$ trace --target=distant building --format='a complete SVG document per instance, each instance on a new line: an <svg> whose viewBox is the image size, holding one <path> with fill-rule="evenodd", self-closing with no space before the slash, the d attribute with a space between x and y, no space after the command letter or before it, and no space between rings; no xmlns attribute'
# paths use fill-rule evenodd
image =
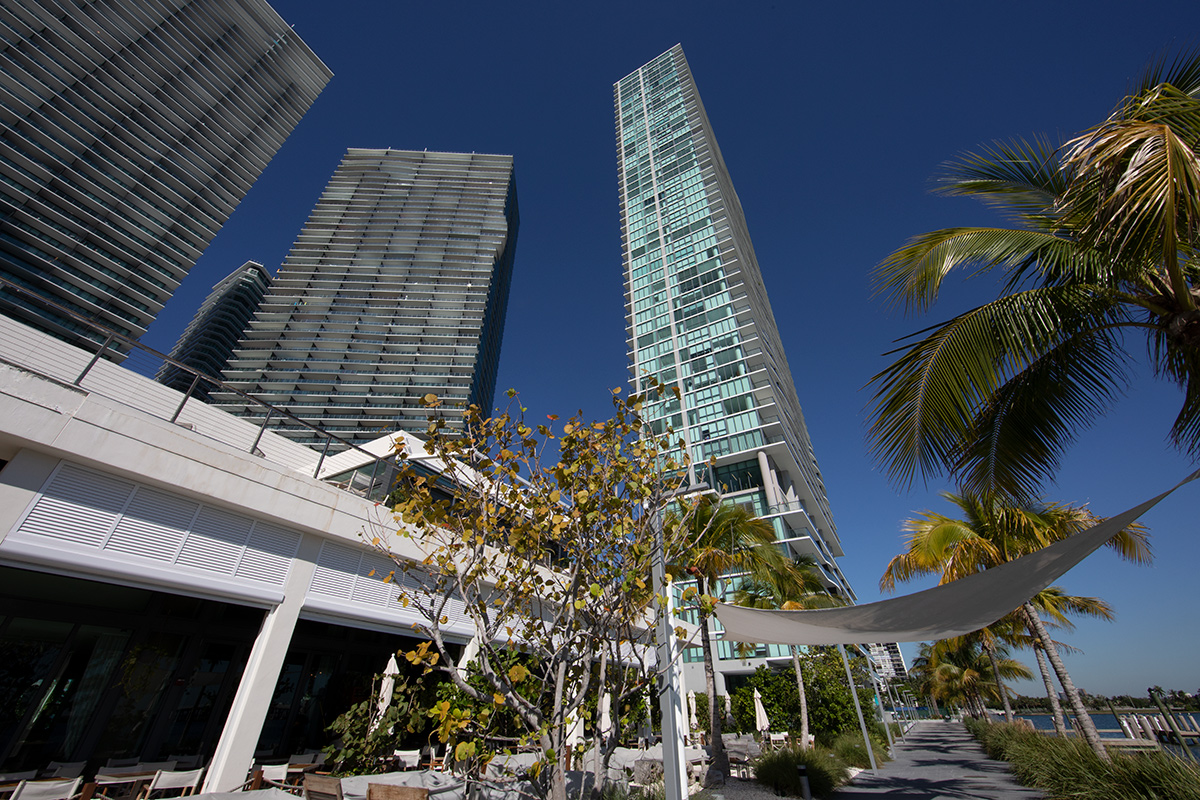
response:
<svg viewBox="0 0 1200 800"><path fill-rule="evenodd" d="M444 402L440 412L455 429L468 403L491 411L515 252L519 216L511 156L352 148L348 151L313 210L225 372L226 382L347 440L370 441L389 431L424 432L429 414L420 399L430 393ZM236 406L229 412L250 415L262 412L221 394L214 400ZM285 424L274 430L302 441L312 439L309 431Z"/></svg>
<svg viewBox="0 0 1200 800"><path fill-rule="evenodd" d="M133 339L142 335L333 74L264 0L161 0L10 0L0 6L0 252L0 277ZM0 286L0 311L79 346L96 349L105 337L81 326L62 313Z"/></svg>
<svg viewBox="0 0 1200 800"><path fill-rule="evenodd" d="M206 375L219 379L234 349L262 300L272 279L263 265L253 261L248 261L216 285L200 307L170 353L170 357ZM156 376L156 381L186 393L192 386L195 375L165 361ZM191 395L207 402L212 385L200 380Z"/></svg>
<svg viewBox="0 0 1200 800"><path fill-rule="evenodd" d="M614 85L625 280L627 339L633 388L640 392L648 377L679 388L680 396L647 405L646 418L657 432L671 426L691 449L695 479L720 490L726 501L744 505L773 525L780 544L791 556L809 556L816 562L829 589L853 601L854 593L835 561L843 552L740 203L681 47L677 45ZM723 675L747 674L766 659L787 657L787 647L760 645L749 661L739 657L725 641L713 641ZM700 647L686 651L688 681L696 685L702 680Z"/></svg>
<svg viewBox="0 0 1200 800"><path fill-rule="evenodd" d="M907 679L908 674L903 655L896 643L876 643L868 646L871 666L880 677L890 680L903 680Z"/></svg>

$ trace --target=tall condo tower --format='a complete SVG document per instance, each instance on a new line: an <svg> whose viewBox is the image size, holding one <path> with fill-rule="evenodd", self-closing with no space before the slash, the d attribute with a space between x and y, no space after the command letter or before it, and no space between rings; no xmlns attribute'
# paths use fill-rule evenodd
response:
<svg viewBox="0 0 1200 800"><path fill-rule="evenodd" d="M144 333L200 255L333 75L264 0L6 0L0 7L0 277L133 339ZM102 339L60 312L0 283L0 311L79 346L97 349Z"/></svg>
<svg viewBox="0 0 1200 800"><path fill-rule="evenodd" d="M682 395L647 407L649 423L661 433L669 424L690 446L696 478L720 490L727 501L746 505L773 524L779 542L793 554L811 556L820 567L827 585L853 599L853 593L834 560L843 553L739 200L727 171L681 46L676 46L615 84L614 95L625 278L627 336L633 388L640 392L649 377L679 388ZM752 671L754 663L736 660L727 642L716 642L723 672ZM759 657L785 655L781 647L760 645ZM699 660L699 648L691 648L685 658Z"/></svg>
<svg viewBox="0 0 1200 800"><path fill-rule="evenodd" d="M461 426L462 409L471 403L491 411L516 244L518 213L512 156L350 148L342 160L281 268L224 377L231 384L345 439L368 441L393 430L424 432L430 412L419 403L424 394L435 394L444 402L440 412L452 428ZM310 442L310 431L284 423L279 432ZM242 414L261 414L260 410L242 405Z"/></svg>
<svg viewBox="0 0 1200 800"><path fill-rule="evenodd" d="M244 332L262 300L271 281L271 277L263 265L249 260L217 284L202 304L170 353L170 357L208 376L220 377ZM183 392L191 391L193 396L208 402L213 384L203 381L195 382L194 374L165 361L155 377L157 381Z"/></svg>

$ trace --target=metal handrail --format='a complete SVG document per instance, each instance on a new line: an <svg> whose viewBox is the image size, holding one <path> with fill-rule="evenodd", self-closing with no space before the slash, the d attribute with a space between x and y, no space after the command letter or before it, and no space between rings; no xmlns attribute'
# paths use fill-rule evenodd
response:
<svg viewBox="0 0 1200 800"><path fill-rule="evenodd" d="M247 452L254 454L269 421L276 416L294 422L316 434L325 444L318 458L312 477L317 478L331 442L335 441L372 459L378 468L378 462L386 462L389 457L379 457L354 443L302 419L283 409L261 400L217 378L213 377L101 324L20 285L0 276L0 288L26 297L39 305L48 307L106 338L73 384L78 386L114 342L144 352L194 376L190 386L171 421L177 419L196 387L203 381L225 392L233 393L266 411L259 433Z"/></svg>

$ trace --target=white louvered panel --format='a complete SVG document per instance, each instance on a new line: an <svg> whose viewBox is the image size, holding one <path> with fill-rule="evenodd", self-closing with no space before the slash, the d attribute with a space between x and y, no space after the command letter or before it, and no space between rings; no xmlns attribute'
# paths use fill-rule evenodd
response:
<svg viewBox="0 0 1200 800"><path fill-rule="evenodd" d="M302 537L299 533L272 524L257 522L249 534L244 553L235 573L237 576L281 586L285 583L290 565L297 552Z"/></svg>
<svg viewBox="0 0 1200 800"><path fill-rule="evenodd" d="M133 483L70 465L65 463L55 474L19 527L21 533L36 536L69 541L81 545L99 547L112 529L134 488Z"/></svg>
<svg viewBox="0 0 1200 800"><path fill-rule="evenodd" d="M204 506L197 516L175 563L227 575L234 574L252 526L252 520L247 517Z"/></svg>
<svg viewBox="0 0 1200 800"><path fill-rule="evenodd" d="M390 580L386 580L396 567L390 559L373 553L367 553L362 556L352 596L353 601L372 605L385 610L398 594L397 588Z"/></svg>
<svg viewBox="0 0 1200 800"><path fill-rule="evenodd" d="M199 508L199 504L164 492L140 487L104 546L105 550L149 558L156 560L173 562Z"/></svg>
<svg viewBox="0 0 1200 800"><path fill-rule="evenodd" d="M350 547L325 542L322 546L309 591L312 594L349 600L352 594L354 583L361 559L361 552Z"/></svg>

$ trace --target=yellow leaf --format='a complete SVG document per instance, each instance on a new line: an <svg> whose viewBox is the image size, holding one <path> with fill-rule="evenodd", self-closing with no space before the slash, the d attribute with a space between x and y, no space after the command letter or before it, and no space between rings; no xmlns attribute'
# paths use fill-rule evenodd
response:
<svg viewBox="0 0 1200 800"><path fill-rule="evenodd" d="M498 693L493 693L493 700L494 704L499 705L505 705L505 698Z"/></svg>
<svg viewBox="0 0 1200 800"><path fill-rule="evenodd" d="M511 667L508 672L508 678L513 683L520 683L528 677L530 673L524 666L518 664Z"/></svg>

